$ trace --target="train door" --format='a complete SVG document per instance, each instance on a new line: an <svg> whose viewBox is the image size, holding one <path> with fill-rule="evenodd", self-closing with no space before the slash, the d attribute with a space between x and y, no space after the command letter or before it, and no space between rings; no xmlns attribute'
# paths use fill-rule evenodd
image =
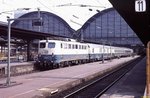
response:
<svg viewBox="0 0 150 98"><path fill-rule="evenodd" d="M88 46L88 56L89 62L91 59L91 52L89 44Z"/></svg>
<svg viewBox="0 0 150 98"><path fill-rule="evenodd" d="M63 45L64 44L60 43L60 57L61 55L60 60L64 59L63 58Z"/></svg>

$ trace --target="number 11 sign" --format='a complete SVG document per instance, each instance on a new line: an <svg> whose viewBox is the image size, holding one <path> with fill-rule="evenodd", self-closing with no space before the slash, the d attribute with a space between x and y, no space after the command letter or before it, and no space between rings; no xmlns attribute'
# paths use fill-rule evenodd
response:
<svg viewBox="0 0 150 98"><path fill-rule="evenodd" d="M145 12L146 10L146 1L144 0L136 0L135 3L135 11L138 12Z"/></svg>

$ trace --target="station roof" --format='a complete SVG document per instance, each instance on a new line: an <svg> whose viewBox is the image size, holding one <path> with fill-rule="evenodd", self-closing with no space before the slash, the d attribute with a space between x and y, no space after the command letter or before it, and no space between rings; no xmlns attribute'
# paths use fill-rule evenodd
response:
<svg viewBox="0 0 150 98"><path fill-rule="evenodd" d="M141 0L139 1L144 3L141 3L141 4L140 6L138 2L138 0L109 0L112 4L114 7L124 19L128 24L131 27L141 40L146 47L147 44L149 40L150 42L150 17L149 0ZM142 7L143 7L143 9L139 9ZM137 3L138 5L136 5ZM144 4L143 6L142 4ZM139 6L140 8L138 8Z"/></svg>
<svg viewBox="0 0 150 98"><path fill-rule="evenodd" d="M108 2L110 1L104 0L13 0L13 2L8 0L6 0L5 3L0 2L0 13L4 13L1 15L0 16L0 20L2 19L6 21L7 23L7 17L8 15L12 18L17 18L21 16L26 13L30 12L37 11L37 8L40 8L40 11L44 11L56 14L56 15L61 17L64 20L75 30L76 30L80 29L85 22L94 15L98 13L98 11L101 11L111 7L113 6ZM9 10L12 14L12 15L6 14ZM1 10L2 8L2 12ZM14 17L13 16L14 14Z"/></svg>
<svg viewBox="0 0 150 98"><path fill-rule="evenodd" d="M52 37L57 35L55 35L44 33L38 32L29 30L25 30L12 27L11 30L11 37L19 38L22 39L27 40L42 39L46 37ZM1 33L0 31L1 36L7 36L7 33L8 29L7 25L1 24L0 25L0 29Z"/></svg>
<svg viewBox="0 0 150 98"><path fill-rule="evenodd" d="M75 29L74 31L67 22L60 17L52 13L44 11L40 11L40 17L43 19L39 21L41 22L39 23L38 24L39 20L34 19L31 18L35 17L33 18L37 18L37 15L39 15L39 12L38 11L34 11L29 13L24 14L16 19L20 19L23 21L17 20L16 20L12 23L12 27L14 27L26 30L30 30L34 32L35 30L38 34L38 32L42 32L44 34L46 33L57 36L62 36L68 38L72 38L73 35L71 34L75 33ZM25 21L21 19L33 19L31 20L27 21L27 20ZM40 31L38 27L40 26Z"/></svg>

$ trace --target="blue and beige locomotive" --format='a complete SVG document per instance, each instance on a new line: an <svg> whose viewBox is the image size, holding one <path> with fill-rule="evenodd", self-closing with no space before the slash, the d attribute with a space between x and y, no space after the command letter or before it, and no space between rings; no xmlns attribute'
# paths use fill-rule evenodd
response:
<svg viewBox="0 0 150 98"><path fill-rule="evenodd" d="M133 52L133 50L128 48L116 47L105 45L96 44L88 43L82 43L74 41L70 41L52 40L41 40L40 42L39 40L38 55L38 59L36 63L35 62L35 67L37 68L44 69L42 68L47 69L57 67L59 67L68 66L73 64L84 63L92 61L96 61L99 60L112 58L126 56L130 56Z"/></svg>

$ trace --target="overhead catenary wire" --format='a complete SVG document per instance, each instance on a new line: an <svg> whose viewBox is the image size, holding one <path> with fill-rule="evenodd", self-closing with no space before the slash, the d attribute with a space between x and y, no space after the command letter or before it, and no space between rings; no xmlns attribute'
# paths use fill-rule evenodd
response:
<svg viewBox="0 0 150 98"><path fill-rule="evenodd" d="M38 2L44 7L53 12L56 12L50 8L43 3L39 0L35 0Z"/></svg>

